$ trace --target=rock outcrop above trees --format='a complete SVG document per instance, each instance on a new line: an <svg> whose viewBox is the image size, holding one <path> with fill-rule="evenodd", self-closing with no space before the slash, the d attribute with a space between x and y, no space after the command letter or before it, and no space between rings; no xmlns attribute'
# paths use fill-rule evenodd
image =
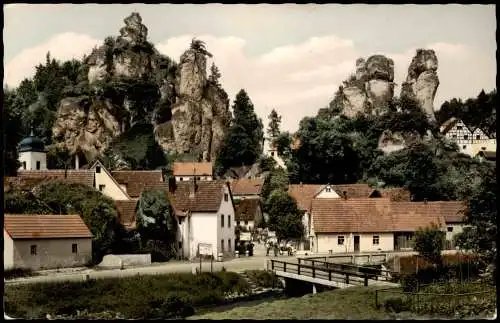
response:
<svg viewBox="0 0 500 323"><path fill-rule="evenodd" d="M148 30L138 13L133 13L125 19L119 36L106 38L103 45L93 50L84 60L84 67L81 72L85 74L87 92L78 97L68 97L61 100L53 128L53 140L74 153L80 150L89 161L100 155L118 138L138 123L152 124L157 142L164 148L179 153L194 153L195 158L207 161L215 159L230 120L229 103L227 95L218 82L220 75L214 65L212 69L212 74L208 79L206 69L208 53L202 41L193 40L190 48L181 56L179 65L168 57L159 53L147 39Z"/></svg>
<svg viewBox="0 0 500 323"><path fill-rule="evenodd" d="M415 56L412 60L408 69L408 75L406 81L402 85L401 96L407 95L415 99L419 102L421 108L427 115L430 121L435 121L434 108L433 104L436 92L439 85L439 79L437 75L438 61L434 50L418 49Z"/></svg>

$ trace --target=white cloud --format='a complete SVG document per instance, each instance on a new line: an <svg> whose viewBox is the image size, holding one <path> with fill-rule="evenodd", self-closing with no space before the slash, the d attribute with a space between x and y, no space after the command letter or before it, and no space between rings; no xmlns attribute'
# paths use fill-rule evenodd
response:
<svg viewBox="0 0 500 323"><path fill-rule="evenodd" d="M4 84L14 87L18 85L24 78L33 76L35 72L35 66L45 62L46 53L50 51L52 57L59 60L68 60L74 58L81 59L84 54L88 54L94 46L101 44L102 40L95 39L85 34L79 34L71 32L58 34L41 44L31 48L26 49L17 55L9 62L5 65L4 76Z"/></svg>
<svg viewBox="0 0 500 323"><path fill-rule="evenodd" d="M254 104L257 113L266 125L269 112L274 108L283 116L282 130L296 131L302 117L315 115L318 109L327 106L341 82L355 71L355 60L360 57L367 58L375 53L360 52L352 41L331 35L311 38L303 43L281 46L259 56L250 56L245 53L246 40L236 37L218 37L211 35L197 35L197 39L203 40L206 44L207 50L213 54L213 59L209 59L208 66L214 61L222 73L221 82L232 101L239 90L243 88L247 91ZM435 49L439 61L438 74L440 82L435 101L435 108L439 108L443 101L455 97L465 98L477 96L482 87L487 91L495 87L496 67L496 59L493 53L483 53L476 49L459 44L451 44L443 42L422 47ZM44 43L32 48L24 50L5 66L6 80L9 85L17 85L23 78L33 76L34 66L44 61L46 52L50 50L53 57L61 59L79 58L101 42L87 35L72 33L64 33L56 36ZM417 48L411 48L401 52L391 53L380 53L394 59L396 90L394 95L399 95L401 83L405 80L409 64ZM155 45L158 50L179 62L181 53L189 47L193 35L182 35L167 39Z"/></svg>

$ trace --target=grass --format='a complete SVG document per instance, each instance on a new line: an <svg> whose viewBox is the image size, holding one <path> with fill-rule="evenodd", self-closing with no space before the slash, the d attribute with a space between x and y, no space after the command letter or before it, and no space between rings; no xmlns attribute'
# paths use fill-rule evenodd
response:
<svg viewBox="0 0 500 323"><path fill-rule="evenodd" d="M366 320L371 319L381 320L392 319L422 319L445 318L446 314L439 316L432 311L415 313L408 310L396 313L383 307L375 308L375 292L381 286L371 286L367 287L357 287L327 291L313 295L309 294L303 297L280 300L264 303L249 307L241 307L223 312L215 312L192 316L188 319L299 319L333 319L337 320L348 319ZM469 303L468 312L462 312L461 318L474 316L481 317L488 311L470 311L470 307L475 307L476 299ZM395 294L386 294L380 296L382 302L394 297ZM495 300L489 299L489 308L495 308L496 304ZM444 290L448 291L450 287L439 287ZM427 289L437 289L434 286Z"/></svg>
<svg viewBox="0 0 500 323"><path fill-rule="evenodd" d="M196 307L224 303L224 297L229 294L250 294L250 288L247 281L236 273L230 272L218 272L213 274L207 273L196 275L189 273L107 279L93 280L86 282L47 283L12 286L5 286L5 312L10 316L17 318L35 319L44 318L46 314L57 315L73 315L78 311L86 311L90 313L98 313L110 310L121 314L127 318L163 318L192 315ZM177 309L183 309L183 313L177 313Z"/></svg>
<svg viewBox="0 0 500 323"><path fill-rule="evenodd" d="M240 307L224 312L215 312L209 313L199 316L193 316L188 319L300 319L390 319L394 316L374 307L374 292L378 287L371 287L357 287L323 292L314 295L310 294L297 298L293 298L282 300L278 300L249 307Z"/></svg>

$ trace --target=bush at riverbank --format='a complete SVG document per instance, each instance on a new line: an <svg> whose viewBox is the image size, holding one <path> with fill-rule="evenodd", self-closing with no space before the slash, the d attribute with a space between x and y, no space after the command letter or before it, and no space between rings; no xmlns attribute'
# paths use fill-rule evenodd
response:
<svg viewBox="0 0 500 323"><path fill-rule="evenodd" d="M246 270L245 273L250 280L254 282L256 286L266 288L281 288L283 287L280 280L278 278L274 273L264 270Z"/></svg>
<svg viewBox="0 0 500 323"><path fill-rule="evenodd" d="M96 313L105 312L111 309L116 313L129 319L141 319L184 317L193 314L197 306L215 305L223 303L225 298L231 294L250 294L250 288L248 282L237 273L229 272L218 272L216 273L203 273L197 276L189 273L134 277L119 279L93 280L86 282L48 283L5 287L5 312L12 317L19 318L35 319L46 318L47 313L52 316L63 315L76 315L77 311L88 313Z"/></svg>
<svg viewBox="0 0 500 323"><path fill-rule="evenodd" d="M19 278L24 277L29 277L34 276L37 274L28 268L14 268L12 269L4 270L4 278L7 279Z"/></svg>

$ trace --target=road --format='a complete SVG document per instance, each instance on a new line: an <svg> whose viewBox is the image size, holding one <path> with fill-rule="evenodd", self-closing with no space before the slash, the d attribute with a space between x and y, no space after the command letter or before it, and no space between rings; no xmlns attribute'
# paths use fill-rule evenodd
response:
<svg viewBox="0 0 500 323"><path fill-rule="evenodd" d="M97 269L83 268L77 271L58 272L53 270L47 271L42 275L15 279L5 281L5 285L13 285L49 282L76 281L84 281L88 279L118 278L142 275L150 275L183 272L192 272L194 268L199 268L199 262L175 261L158 264L156 263L149 266L135 268L117 269ZM213 271L219 271L223 268L229 271L240 272L246 270L254 270L265 269L267 259L272 259L292 261L296 259L294 256L287 256L269 257L265 256L265 250L256 247L255 256L249 257L235 258L227 261L219 262L213 262ZM202 271L207 272L211 270L211 266L210 262L202 262Z"/></svg>

